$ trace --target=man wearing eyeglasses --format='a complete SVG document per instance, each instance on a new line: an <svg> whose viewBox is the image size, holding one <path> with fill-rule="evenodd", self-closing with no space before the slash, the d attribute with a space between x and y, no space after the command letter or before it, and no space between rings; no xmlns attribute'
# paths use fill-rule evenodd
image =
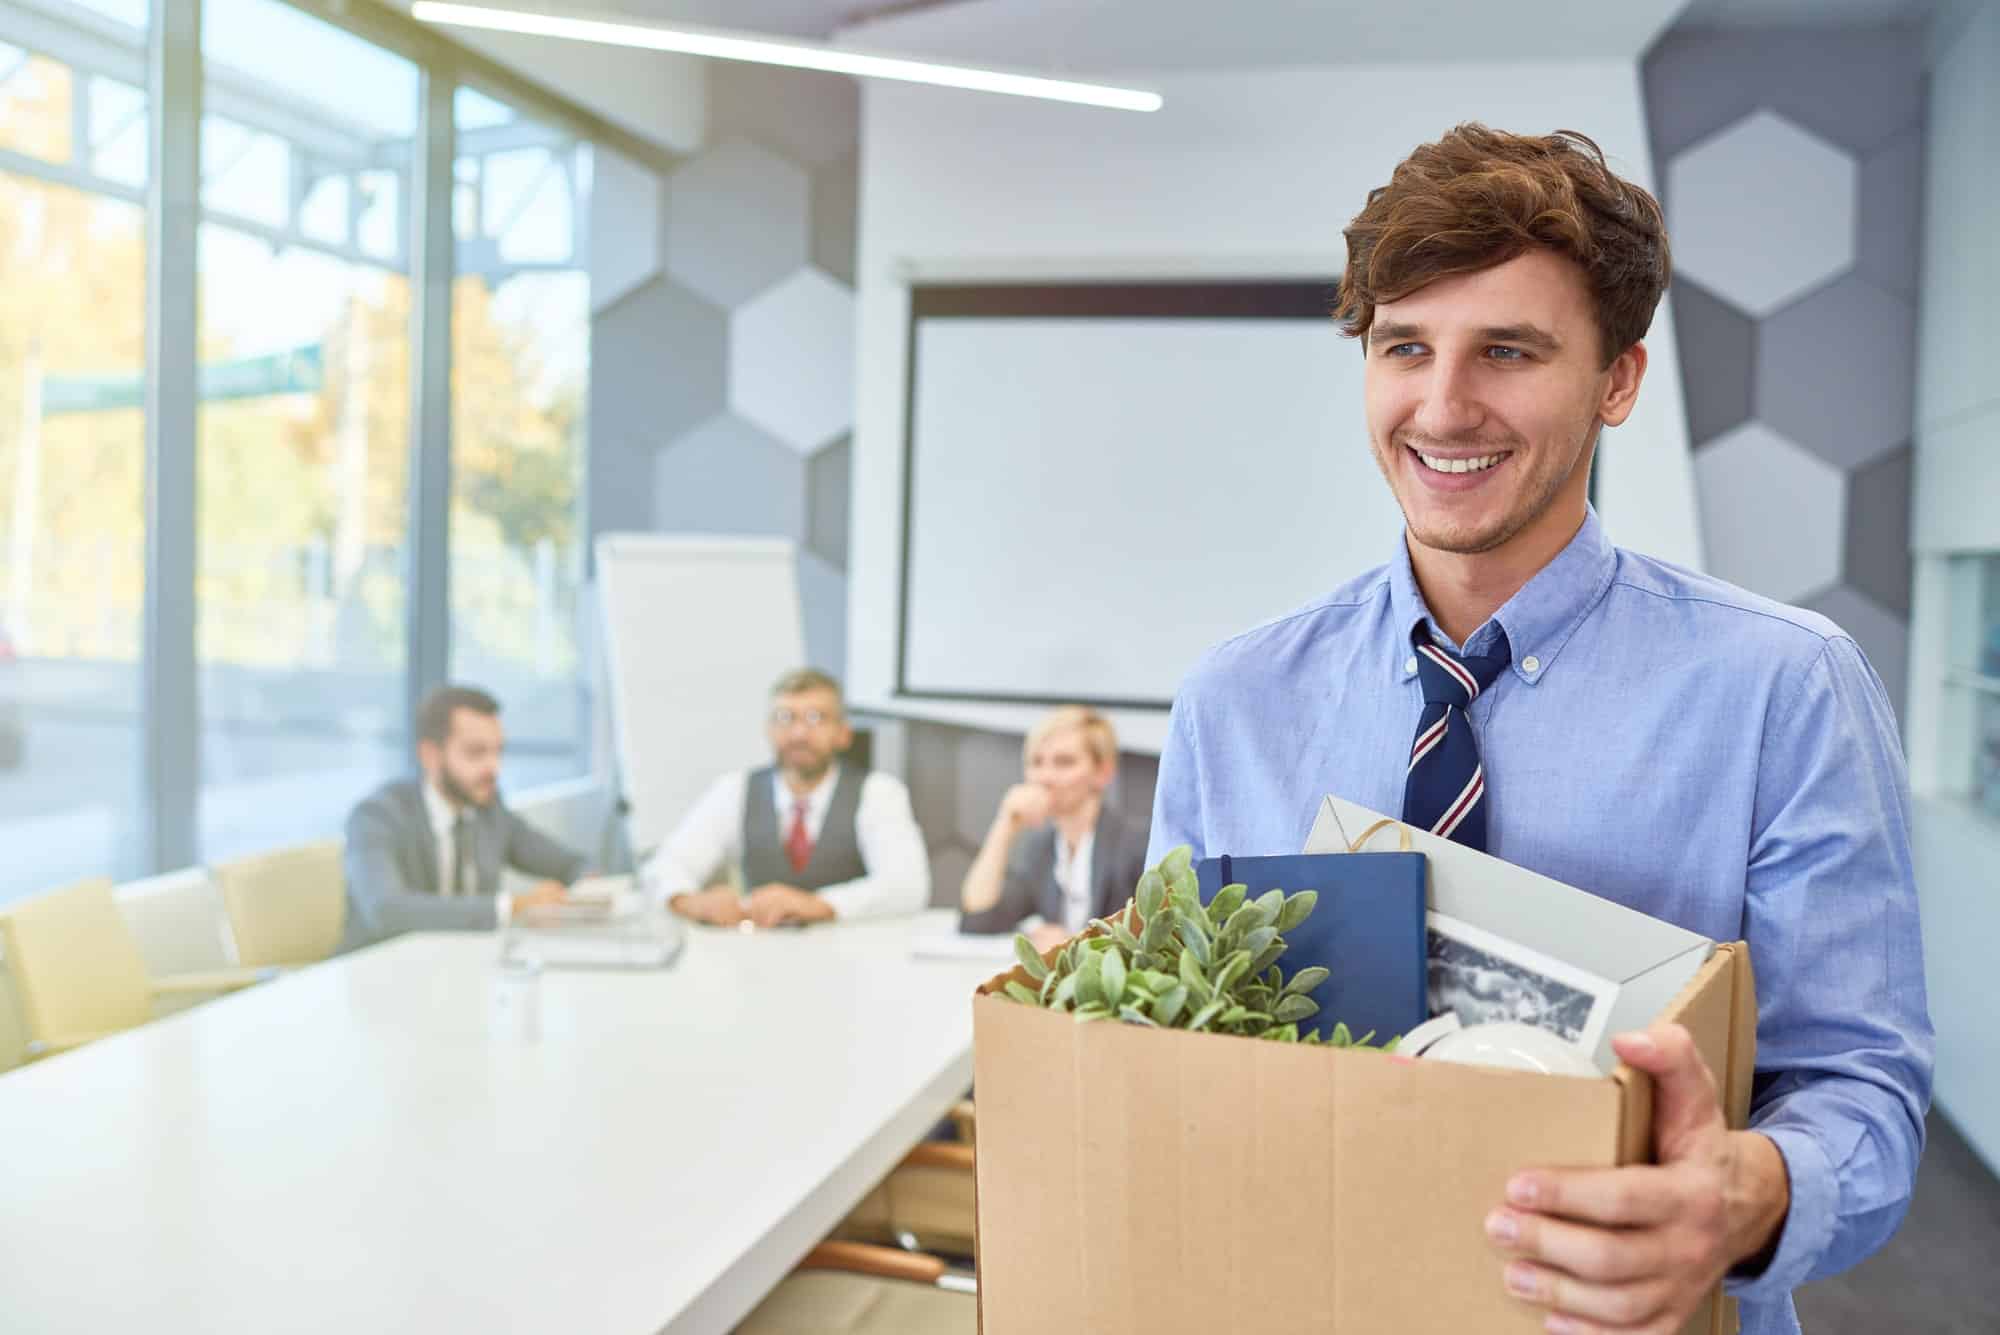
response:
<svg viewBox="0 0 2000 1335"><path fill-rule="evenodd" d="M927 903L931 887L928 858L905 785L889 774L859 772L838 762L853 740L838 682L823 672L802 668L788 673L774 686L766 728L775 764L755 771L726 774L715 781L645 866L645 887L681 916L714 925L768 927L919 912ZM732 867L740 868L742 890L721 881Z"/></svg>

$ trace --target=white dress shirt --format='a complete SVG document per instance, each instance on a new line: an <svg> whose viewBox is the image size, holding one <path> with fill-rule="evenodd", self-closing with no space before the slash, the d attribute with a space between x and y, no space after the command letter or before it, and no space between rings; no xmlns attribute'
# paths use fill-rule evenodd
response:
<svg viewBox="0 0 2000 1335"><path fill-rule="evenodd" d="M453 896L453 874L456 855L455 834L459 812L437 789L434 784L427 780L420 785L438 854L438 883L440 896ZM503 891L495 896L496 917L503 924L510 918L511 896ZM477 894L477 867L469 860L467 870L474 883L465 893Z"/></svg>
<svg viewBox="0 0 2000 1335"><path fill-rule="evenodd" d="M1073 848L1069 847L1060 831L1056 831L1053 873L1061 894L1065 927L1073 935L1083 930L1090 920L1093 894L1091 871L1095 836L1094 828L1084 834Z"/></svg>
<svg viewBox="0 0 2000 1335"><path fill-rule="evenodd" d="M866 875L818 891L840 918L862 918L919 912L928 904L931 880L927 853L904 783L890 775L871 771L863 779L855 821L857 840ZM738 770L717 779L647 862L642 875L645 890L663 905L675 895L700 890L729 868L740 867L749 774ZM840 771L835 765L805 800L806 825L816 844L824 824ZM772 785L781 842L790 828L795 799L781 778Z"/></svg>

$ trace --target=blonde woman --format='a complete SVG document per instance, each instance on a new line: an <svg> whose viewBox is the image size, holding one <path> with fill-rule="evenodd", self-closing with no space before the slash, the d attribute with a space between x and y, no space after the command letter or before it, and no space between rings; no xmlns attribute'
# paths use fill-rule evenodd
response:
<svg viewBox="0 0 2000 1335"><path fill-rule="evenodd" d="M1025 781L1009 789L961 888L962 928L969 932L1025 931L1040 949L1061 941L1126 902L1144 868L1148 827L1128 821L1103 800L1117 770L1117 735L1108 721L1085 706L1065 706L1052 711L1029 732L1024 744Z"/></svg>

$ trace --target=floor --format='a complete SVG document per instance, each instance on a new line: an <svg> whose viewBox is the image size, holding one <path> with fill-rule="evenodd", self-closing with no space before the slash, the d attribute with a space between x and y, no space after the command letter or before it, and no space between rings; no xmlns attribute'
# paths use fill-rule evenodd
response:
<svg viewBox="0 0 2000 1335"><path fill-rule="evenodd" d="M1806 1335L2000 1335L2000 1182L1948 1121L1934 1110L1928 1122L1928 1142L1911 1208L1900 1230L1880 1252L1848 1272L1802 1288L1794 1297Z"/></svg>

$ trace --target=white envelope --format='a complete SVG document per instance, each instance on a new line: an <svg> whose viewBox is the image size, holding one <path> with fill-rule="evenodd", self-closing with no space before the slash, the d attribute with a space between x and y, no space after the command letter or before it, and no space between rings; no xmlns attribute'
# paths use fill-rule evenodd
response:
<svg viewBox="0 0 2000 1335"><path fill-rule="evenodd" d="M1608 1041L1615 1034L1646 1027L1692 979L1715 948L1708 938L1419 829L1409 828L1411 848L1428 856L1428 907L1613 983L1618 990L1592 1056L1601 1070L1610 1071L1618 1060ZM1358 834L1386 817L1343 799L1327 795L1308 837L1304 853L1347 852L1347 834ZM1395 831L1384 830L1367 842L1372 852L1399 848Z"/></svg>

